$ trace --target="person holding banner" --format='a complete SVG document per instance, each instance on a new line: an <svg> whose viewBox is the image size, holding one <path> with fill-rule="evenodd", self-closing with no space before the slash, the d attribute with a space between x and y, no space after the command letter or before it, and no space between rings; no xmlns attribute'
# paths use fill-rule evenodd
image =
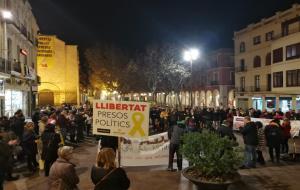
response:
<svg viewBox="0 0 300 190"><path fill-rule="evenodd" d="M91 173L91 177L92 181L95 185L94 189L97 190L126 190L130 187L130 182L124 169L120 168L117 168L116 165L115 161L116 157L115 151L111 148L104 148L99 151L99 152L97 156L97 160L96 165L92 167Z"/></svg>

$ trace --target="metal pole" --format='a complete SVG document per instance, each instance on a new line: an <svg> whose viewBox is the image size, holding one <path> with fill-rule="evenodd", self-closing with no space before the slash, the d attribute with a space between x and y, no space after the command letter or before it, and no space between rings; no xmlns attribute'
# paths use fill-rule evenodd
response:
<svg viewBox="0 0 300 190"><path fill-rule="evenodd" d="M192 79L193 65L193 61L192 58L190 62L191 64L191 70L190 85L190 100L191 110L193 108L193 104L192 89Z"/></svg>

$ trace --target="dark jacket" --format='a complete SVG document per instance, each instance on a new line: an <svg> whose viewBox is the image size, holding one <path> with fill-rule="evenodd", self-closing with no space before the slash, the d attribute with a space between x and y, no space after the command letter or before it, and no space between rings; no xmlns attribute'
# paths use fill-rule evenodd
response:
<svg viewBox="0 0 300 190"><path fill-rule="evenodd" d="M75 169L75 165L64 159L60 158L58 158L53 164L51 167L49 175L49 182L51 188L49 189L55 189L55 186L57 186L57 182L58 180L62 180L64 183L62 184L65 184L65 190L72 190L77 189L77 185L79 182L79 178L76 173Z"/></svg>
<svg viewBox="0 0 300 190"><path fill-rule="evenodd" d="M36 140L36 136L33 131L28 130L24 132L23 136L22 147L24 151L25 154L28 155L35 155L37 152L35 140Z"/></svg>
<svg viewBox="0 0 300 190"><path fill-rule="evenodd" d="M127 176L125 170L124 170L121 168L116 168L113 172L108 175L106 179L101 182L101 184L96 186L95 189L96 190L126 190L128 189L130 185L130 181ZM93 166L91 172L91 177L92 181L95 185L107 174L112 170L106 170L100 167Z"/></svg>
<svg viewBox="0 0 300 190"><path fill-rule="evenodd" d="M4 140L0 139L0 169L1 171L5 171L8 170L8 166L9 167L7 163L8 163L11 158L12 160L12 150L11 148Z"/></svg>
<svg viewBox="0 0 300 190"><path fill-rule="evenodd" d="M270 123L270 125L267 125L265 128L265 134L267 142L267 146L272 147L280 146L281 142L282 144L283 137L283 133L278 124L274 123Z"/></svg>
<svg viewBox="0 0 300 190"><path fill-rule="evenodd" d="M20 140L21 142L22 140L24 131L25 119L25 118L20 116L20 117L13 116L10 120L11 130L17 135Z"/></svg>
<svg viewBox="0 0 300 190"><path fill-rule="evenodd" d="M181 144L181 139L184 134L186 129L185 130L184 124L179 124L177 125L171 126L168 131L168 138L170 139L170 143L175 144Z"/></svg>
<svg viewBox="0 0 300 190"><path fill-rule="evenodd" d="M233 133L233 129L232 128L222 124L217 130L218 134L222 137L227 137L232 140L236 141L236 138Z"/></svg>
<svg viewBox="0 0 300 190"><path fill-rule="evenodd" d="M250 122L248 123L242 128L240 130L243 136L245 146L246 145L250 145L254 146L258 145L258 135L257 128L254 122Z"/></svg>
<svg viewBox="0 0 300 190"><path fill-rule="evenodd" d="M54 132L54 129L52 129L46 128L44 132L41 137L41 138L43 145L42 156L41 154L42 160L53 162L58 158L57 151L59 147L59 143L61 142L60 135Z"/></svg>

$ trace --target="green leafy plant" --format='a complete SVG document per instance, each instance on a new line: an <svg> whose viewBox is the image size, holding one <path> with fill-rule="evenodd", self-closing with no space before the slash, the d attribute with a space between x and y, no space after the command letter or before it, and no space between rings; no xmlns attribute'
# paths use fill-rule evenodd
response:
<svg viewBox="0 0 300 190"><path fill-rule="evenodd" d="M229 180L237 173L237 168L241 165L242 159L241 153L240 149L236 146L236 142L233 141L227 138L222 138L217 134L208 131L204 131L201 133L188 133L183 136L183 145L181 151L183 155L189 162L193 166L187 172L195 178L200 179L211 181L222 182Z"/></svg>

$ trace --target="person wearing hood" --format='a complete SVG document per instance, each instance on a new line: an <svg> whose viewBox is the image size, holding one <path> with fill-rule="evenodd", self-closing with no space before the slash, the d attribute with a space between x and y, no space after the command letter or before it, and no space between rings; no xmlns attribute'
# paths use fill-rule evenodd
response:
<svg viewBox="0 0 300 190"><path fill-rule="evenodd" d="M175 171L173 168L173 161L175 152L176 152L177 160L177 166L179 171L182 170L182 156L179 150L181 143L181 139L185 132L185 122L184 120L182 121L178 121L176 125L171 126L168 132L168 136L170 140L169 153L169 161L167 170L170 171Z"/></svg>
<svg viewBox="0 0 300 190"><path fill-rule="evenodd" d="M126 190L128 189L130 185L130 181L127 176L125 170L119 167L116 167L115 160L116 156L115 151L111 148L104 148L99 151L97 158L96 165L93 166L91 172L91 177L92 181L95 185L94 189L97 190Z"/></svg>

